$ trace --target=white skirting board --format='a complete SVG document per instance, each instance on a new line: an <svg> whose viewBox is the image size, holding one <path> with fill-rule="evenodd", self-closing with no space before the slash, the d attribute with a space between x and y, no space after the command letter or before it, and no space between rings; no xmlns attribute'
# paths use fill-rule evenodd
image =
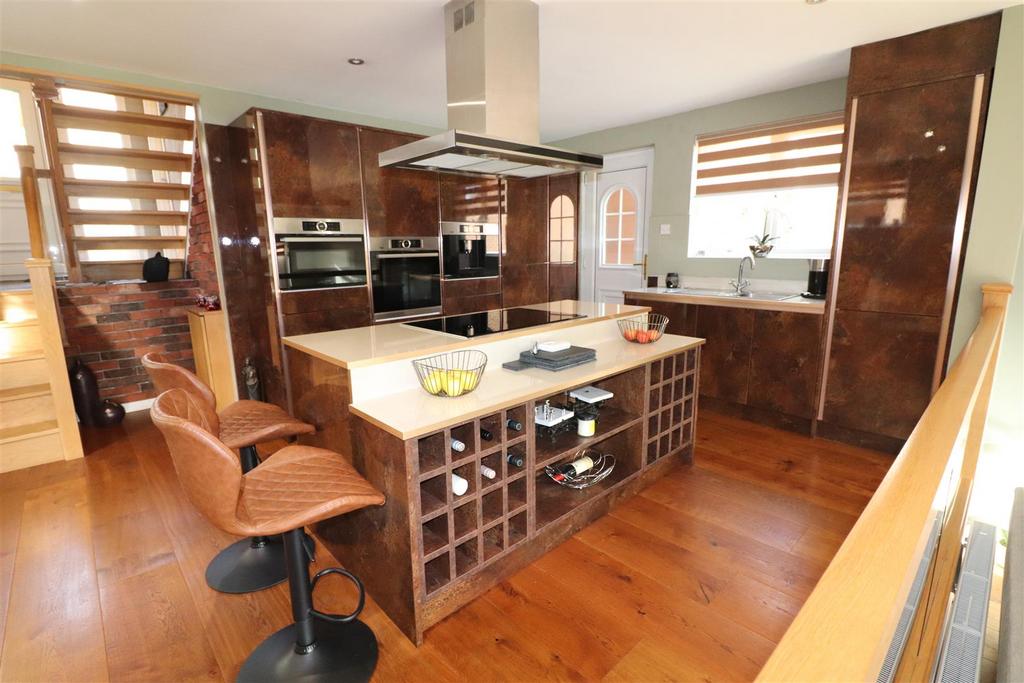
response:
<svg viewBox="0 0 1024 683"><path fill-rule="evenodd" d="M128 413L149 410L155 399L152 398L135 401L122 404L127 414Z"/></svg>

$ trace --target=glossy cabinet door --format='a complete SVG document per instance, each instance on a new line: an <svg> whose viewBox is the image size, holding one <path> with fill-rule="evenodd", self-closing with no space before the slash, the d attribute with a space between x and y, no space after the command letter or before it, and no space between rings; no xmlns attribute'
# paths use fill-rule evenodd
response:
<svg viewBox="0 0 1024 683"><path fill-rule="evenodd" d="M821 333L823 316L814 314L757 310L754 317L747 405L805 418L812 417L816 404L821 348Z"/></svg>
<svg viewBox="0 0 1024 683"><path fill-rule="evenodd" d="M505 214L502 253L503 265L528 265L548 262L548 181L546 177L526 180L508 179L505 183L504 208Z"/></svg>
<svg viewBox="0 0 1024 683"><path fill-rule="evenodd" d="M835 315L824 415L824 422L861 432L886 436L895 439L907 439L931 398L931 381L941 322L939 317L839 310Z"/></svg>
<svg viewBox="0 0 1024 683"><path fill-rule="evenodd" d="M475 278L459 280L447 280L442 282L442 303L444 315L450 315L498 309L502 308L501 283L501 278Z"/></svg>
<svg viewBox="0 0 1024 683"><path fill-rule="evenodd" d="M549 301L556 301L564 299L576 299L578 295L578 265L579 175L575 173L549 177L548 197L549 283Z"/></svg>
<svg viewBox="0 0 1024 683"><path fill-rule="evenodd" d="M850 170L849 196L836 304L839 309L939 316L943 313L971 116L974 77L969 77L862 96L859 100Z"/></svg>
<svg viewBox="0 0 1024 683"><path fill-rule="evenodd" d="M707 339L701 353L700 394L742 405L747 404L750 374L750 365L755 311L751 309L713 306L698 306L696 323L696 336Z"/></svg>
<svg viewBox="0 0 1024 683"><path fill-rule="evenodd" d="M311 290L302 292L282 293L280 297L283 326L283 336L288 336L367 326L371 324L369 289L365 287L349 287L333 289Z"/></svg>
<svg viewBox="0 0 1024 683"><path fill-rule="evenodd" d="M362 191L360 179L359 154L356 128L351 125L309 117L270 111L261 111L269 177L268 181L274 215L281 217L313 217L363 219Z"/></svg>
<svg viewBox="0 0 1024 683"><path fill-rule="evenodd" d="M370 236L437 236L439 232L440 211L439 204L439 174L435 172L387 168L379 168L378 153L415 141L419 136L368 128L359 128L359 145L366 204L366 214Z"/></svg>
<svg viewBox="0 0 1024 683"><path fill-rule="evenodd" d="M501 182L495 178L473 177L448 174L440 174L440 208L442 221L456 221L482 223L501 223Z"/></svg>

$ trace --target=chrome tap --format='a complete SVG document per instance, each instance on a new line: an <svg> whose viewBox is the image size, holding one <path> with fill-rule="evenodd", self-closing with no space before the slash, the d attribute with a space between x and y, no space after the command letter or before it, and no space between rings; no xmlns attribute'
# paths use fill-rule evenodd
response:
<svg viewBox="0 0 1024 683"><path fill-rule="evenodd" d="M744 265L749 262L751 271L755 268L755 262L750 256L746 256L740 261L737 279L733 281L730 281L730 285L734 288L736 296L746 297L751 296L749 289L751 283L744 278Z"/></svg>

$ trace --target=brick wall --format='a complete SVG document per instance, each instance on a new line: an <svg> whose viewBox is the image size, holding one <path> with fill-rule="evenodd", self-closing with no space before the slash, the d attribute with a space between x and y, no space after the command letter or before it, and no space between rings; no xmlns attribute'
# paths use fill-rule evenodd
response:
<svg viewBox="0 0 1024 683"><path fill-rule="evenodd" d="M208 295L220 295L219 291L209 216L207 209L207 197L200 156L196 154L193 162L190 217L188 229L189 243L187 258L187 275L196 281L201 293Z"/></svg>
<svg viewBox="0 0 1024 683"><path fill-rule="evenodd" d="M80 357L96 374L102 398L114 399L122 403L150 398L155 395L140 358L150 351L166 352L176 362L193 369L194 365L186 311L192 305L201 288L196 280L182 279L159 283L119 284L65 284L58 287L58 300L68 339L67 358Z"/></svg>

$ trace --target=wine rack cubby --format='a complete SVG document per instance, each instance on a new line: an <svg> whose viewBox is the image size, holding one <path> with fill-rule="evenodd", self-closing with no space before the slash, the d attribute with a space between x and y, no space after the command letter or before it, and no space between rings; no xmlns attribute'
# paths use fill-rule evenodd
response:
<svg viewBox="0 0 1024 683"><path fill-rule="evenodd" d="M403 621L403 630L419 639L426 628L519 567L543 547L602 514L619 496L632 494L668 470L673 455L690 456L694 445L699 371L699 346L587 383L608 390L614 395L599 407L595 435L581 438L573 427L553 434L534 427L534 409L547 401L559 406L568 403L568 389L459 421L432 432L394 444L392 452L405 451L410 509L413 578L400 586L402 596L415 595L411 621ZM588 448L615 456L615 471L595 485L579 490L558 485L547 476L545 466L570 460L578 451ZM465 492L457 495L452 487L453 475L466 480ZM401 616L403 607L396 603L391 611Z"/></svg>
<svg viewBox="0 0 1024 683"><path fill-rule="evenodd" d="M415 461L419 466L417 477L422 548L423 590L429 596L499 557L529 535L529 519L527 513L530 491L528 483L528 460L532 454L527 441L533 435L532 422L527 422L527 405L519 405L447 428L415 439ZM460 496L452 488L453 474L466 480L468 487ZM462 451L452 449L453 439L465 445ZM524 460L521 467L513 465L509 458ZM517 430L508 426L509 419L522 427Z"/></svg>

